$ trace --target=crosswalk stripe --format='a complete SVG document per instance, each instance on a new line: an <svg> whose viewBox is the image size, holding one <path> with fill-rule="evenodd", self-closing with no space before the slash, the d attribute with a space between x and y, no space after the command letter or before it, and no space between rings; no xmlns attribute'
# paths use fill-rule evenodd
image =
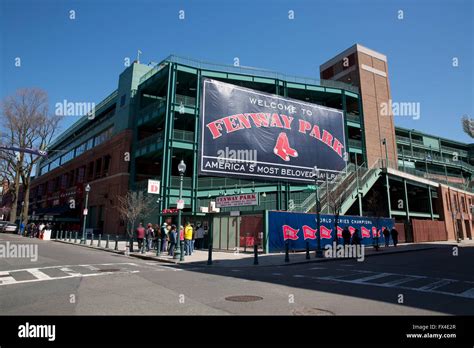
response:
<svg viewBox="0 0 474 348"><path fill-rule="evenodd" d="M405 283L415 280L426 278L428 278L424 276L410 276L399 279L397 279L395 280L390 282L382 283L382 285L389 287L396 286Z"/></svg>
<svg viewBox="0 0 474 348"><path fill-rule="evenodd" d="M470 298L474 298L474 288L472 288L470 289L465 291L460 294L461 296Z"/></svg>
<svg viewBox="0 0 474 348"><path fill-rule="evenodd" d="M359 283L366 282L371 280L375 280L376 279L385 277L391 275L390 273L379 273L381 274L376 274L374 275L361 278L357 279L352 282L357 283Z"/></svg>
<svg viewBox="0 0 474 348"><path fill-rule="evenodd" d="M47 280L53 278L44 273L38 269L28 269L27 272L28 272L34 276L38 279L45 280Z"/></svg>
<svg viewBox="0 0 474 348"><path fill-rule="evenodd" d="M59 269L61 270L61 271L73 277L77 277L81 276L81 274L72 270L72 269L65 267Z"/></svg>
<svg viewBox="0 0 474 348"><path fill-rule="evenodd" d="M458 282L455 280L443 279L426 285L418 289L422 291L425 290L433 290L440 287L456 282Z"/></svg>
<svg viewBox="0 0 474 348"><path fill-rule="evenodd" d="M14 283L17 281L7 272L0 272L0 285L4 285Z"/></svg>

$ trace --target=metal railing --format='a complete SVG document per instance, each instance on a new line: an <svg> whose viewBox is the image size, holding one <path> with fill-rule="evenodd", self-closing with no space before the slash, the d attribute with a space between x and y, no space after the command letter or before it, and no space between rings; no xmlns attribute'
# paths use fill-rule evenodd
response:
<svg viewBox="0 0 474 348"><path fill-rule="evenodd" d="M138 121L141 121L146 122L142 120L144 120L147 116L150 119L159 116L160 109L161 110L165 111L164 110L166 106L166 100L160 100L148 105L139 111L139 116Z"/></svg>
<svg viewBox="0 0 474 348"><path fill-rule="evenodd" d="M349 146L352 147L358 148L362 148L362 142L361 140L353 139L349 139Z"/></svg>
<svg viewBox="0 0 474 348"><path fill-rule="evenodd" d="M396 135L396 139L397 141L401 141L405 142L410 143L410 139L411 138L407 137Z"/></svg>
<svg viewBox="0 0 474 348"><path fill-rule="evenodd" d="M407 154L403 154L402 158L413 158L420 159L429 163L434 162L438 162L444 164L448 164L461 167L466 170L470 172L474 173L474 166L460 159L454 160L453 158L445 157L439 154L435 153L431 154L427 151L426 153L413 151L413 153L409 152Z"/></svg>
<svg viewBox="0 0 474 348"><path fill-rule="evenodd" d="M71 131L88 122L92 120L88 115L84 115L78 120L70 126L67 130L62 133L48 146L48 150L53 149L62 142L69 138ZM97 116L98 111L112 100L116 99L118 93L117 89L111 93L98 104L94 107L93 112Z"/></svg>
<svg viewBox="0 0 474 348"><path fill-rule="evenodd" d="M163 131L160 132L153 135L138 141L137 146L138 150L139 149L143 147L154 143L158 143L162 141L163 139Z"/></svg>
<svg viewBox="0 0 474 348"><path fill-rule="evenodd" d="M139 84L144 82L160 71L166 64L166 62L170 62L188 66L204 70L232 73L244 75L248 75L268 78L282 80L289 82L320 86L343 89L357 93L359 93L359 88L355 86L338 81L319 79L321 78L308 78L284 74L264 69L245 66L238 66L214 63L207 62L191 58L176 56L178 55L170 55L140 78Z"/></svg>
<svg viewBox="0 0 474 348"><path fill-rule="evenodd" d="M191 142L194 142L194 132L190 131L180 130L175 129L174 131L173 129L173 139L176 140Z"/></svg>
<svg viewBox="0 0 474 348"><path fill-rule="evenodd" d="M441 150L448 151L452 153L456 153L459 155L457 156L468 157L468 152L464 150L459 149L446 146L442 145L441 146Z"/></svg>
<svg viewBox="0 0 474 348"><path fill-rule="evenodd" d="M347 121L351 121L354 122L359 123L361 122L360 115L355 114L351 113L346 113L346 117Z"/></svg>
<svg viewBox="0 0 474 348"><path fill-rule="evenodd" d="M175 97L175 104L179 104L185 106L195 107L196 103L196 99L197 98L188 96L176 94Z"/></svg>

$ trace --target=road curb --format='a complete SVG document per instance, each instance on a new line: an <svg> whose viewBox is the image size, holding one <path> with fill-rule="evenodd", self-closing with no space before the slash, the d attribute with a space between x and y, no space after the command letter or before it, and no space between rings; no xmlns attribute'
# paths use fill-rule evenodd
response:
<svg viewBox="0 0 474 348"><path fill-rule="evenodd" d="M223 266L215 265L221 260L214 260L213 265L207 265L207 261L198 261L191 263L182 263L178 261L174 261L167 259L156 258L156 256L151 256L140 254L130 254L126 255L124 251L117 251L113 249L109 249L77 243L73 243L61 240L56 240L52 239L51 241L65 244L78 246L96 250L109 252L125 256L133 257L141 259L177 265L202 265L214 268L219 268L244 267L255 268L256 266L260 268L263 267L286 266L299 265L311 263L316 263L336 261L341 261L354 260L354 258L325 258L308 260L295 262L274 264L270 265L255 265L251 264L247 265ZM365 258L377 256L406 253L410 252L430 250L439 248L439 246L428 246L419 248L407 250L382 251L365 255ZM248 262L253 262L253 259Z"/></svg>
<svg viewBox="0 0 474 348"><path fill-rule="evenodd" d="M119 251L112 249L108 249L100 247L87 245L78 243L74 243L60 240L56 240L52 239L51 241L56 242L62 243L62 244L78 246L87 248L95 250L108 252L120 255L139 258L149 260L153 260L157 262L160 262L174 264L179 264L179 261L177 262L171 260L165 259L157 259L156 257L138 254L130 254L126 255L124 251Z"/></svg>

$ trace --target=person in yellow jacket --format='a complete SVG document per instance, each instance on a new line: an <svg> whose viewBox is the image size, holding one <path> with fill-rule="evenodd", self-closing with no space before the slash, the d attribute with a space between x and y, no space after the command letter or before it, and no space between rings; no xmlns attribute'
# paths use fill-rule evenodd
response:
<svg viewBox="0 0 474 348"><path fill-rule="evenodd" d="M186 221L185 232L184 230L185 248L185 255L192 255L192 250L191 245L193 238L193 228L188 221L187 223Z"/></svg>

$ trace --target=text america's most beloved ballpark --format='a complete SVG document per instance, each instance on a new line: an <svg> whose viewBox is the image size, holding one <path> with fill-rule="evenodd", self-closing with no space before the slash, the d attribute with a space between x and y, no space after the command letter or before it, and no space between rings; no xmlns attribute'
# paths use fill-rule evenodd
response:
<svg viewBox="0 0 474 348"><path fill-rule="evenodd" d="M347 157L345 151L344 116L341 110L334 109L249 89L210 79L203 79L201 118L200 175L234 176L248 179L258 177L266 180L271 179L286 181L313 182L313 167L319 167L319 180L331 179L344 168Z"/></svg>

